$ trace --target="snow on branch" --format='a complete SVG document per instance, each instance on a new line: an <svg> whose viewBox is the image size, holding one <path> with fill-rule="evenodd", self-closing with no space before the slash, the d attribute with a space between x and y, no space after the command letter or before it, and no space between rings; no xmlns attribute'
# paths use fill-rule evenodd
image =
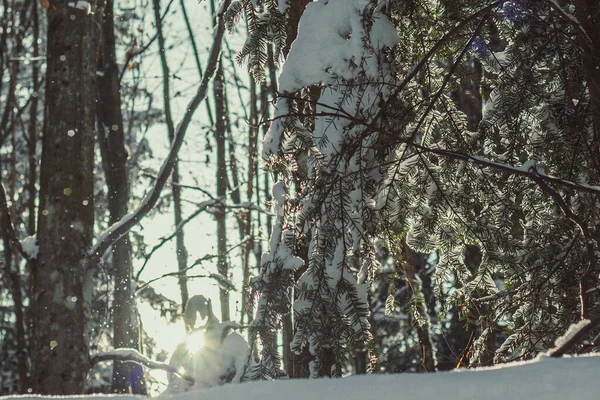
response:
<svg viewBox="0 0 600 400"><path fill-rule="evenodd" d="M193 385L195 383L195 379L170 366L169 364L154 361L148 358L133 348L121 348L106 352L98 353L93 356L90 361L90 366L94 366L96 363L104 361L113 361L134 362L152 369L160 369L180 376Z"/></svg>
<svg viewBox="0 0 600 400"><path fill-rule="evenodd" d="M70 2L66 5L69 7L84 11L87 15L91 13L91 6L89 2L87 1L80 0L75 2Z"/></svg>
<svg viewBox="0 0 600 400"><path fill-rule="evenodd" d="M593 329L600 325L600 317L596 317L594 320L582 320L579 322L570 326L566 333L555 341L555 347L547 352L546 355L553 357L561 357L571 350L574 346L581 342Z"/></svg>
<svg viewBox="0 0 600 400"><path fill-rule="evenodd" d="M137 209L120 219L99 236L96 244L89 252L90 257L101 257L106 250L117 240L141 220L156 204L164 187L174 168L178 153L182 145L187 129L191 122L194 113L207 94L209 83L215 72L221 50L225 29L224 14L232 0L224 0L217 14L217 24L206 70L196 94L188 105L187 110L177 127L171 149L160 170L153 188L146 195Z"/></svg>
<svg viewBox="0 0 600 400"><path fill-rule="evenodd" d="M37 235L35 234L26 237L20 241L21 247L23 252L27 254L29 260L37 258L39 253L39 246L37 240Z"/></svg>

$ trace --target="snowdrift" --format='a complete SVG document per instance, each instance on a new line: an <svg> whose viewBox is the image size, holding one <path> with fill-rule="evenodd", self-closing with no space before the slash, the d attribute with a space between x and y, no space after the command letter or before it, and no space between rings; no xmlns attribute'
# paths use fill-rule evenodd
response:
<svg viewBox="0 0 600 400"><path fill-rule="evenodd" d="M600 400L600 355L595 356L568 357L559 359L544 357L528 362L507 364L502 366L472 370L463 370L430 374L403 374L354 376L340 379L296 380L232 384L199 392L193 392L167 397L171 400L244 400L252 399L261 400L314 400L319 399L336 400L404 399L427 400L479 399L484 400L572 400ZM100 395L65 397L64 400L106 399L133 400L141 397ZM0 397L1 400L19 399L44 400L50 397L36 396Z"/></svg>

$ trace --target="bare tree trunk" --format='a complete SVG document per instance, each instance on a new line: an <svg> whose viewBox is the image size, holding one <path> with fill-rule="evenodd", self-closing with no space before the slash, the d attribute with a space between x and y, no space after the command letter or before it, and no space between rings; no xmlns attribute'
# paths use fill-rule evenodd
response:
<svg viewBox="0 0 600 400"><path fill-rule="evenodd" d="M257 126L258 120L258 110L257 105L258 99L257 95L256 84L250 75L250 111L248 145L247 191L246 190L247 201L251 203L253 199L255 170L257 159L257 147L258 130ZM248 321L252 320L253 314L250 289L249 285L250 275L250 255L254 246L254 240L250 239L252 232L252 214L250 209L246 211L244 225L244 236L247 240L244 246L242 259L243 263L242 307L242 322L243 320L243 314L247 315Z"/></svg>
<svg viewBox="0 0 600 400"><path fill-rule="evenodd" d="M226 142L225 137L226 133L225 116L225 106L223 84L224 86L224 76L222 63L220 59L214 81L214 91L216 118L216 125L215 134L217 154L217 172L216 176L217 190L217 198L221 198L225 196L227 191ZM215 214L217 225L217 255L218 253L217 268L218 272L226 278L229 271L227 257L227 240L226 217L226 211L224 205L219 205ZM224 288L220 288L220 296L222 321L230 321L230 298L228 290Z"/></svg>
<svg viewBox="0 0 600 400"><path fill-rule="evenodd" d="M227 101L225 101L225 115L226 123L229 158L229 169L231 176L231 180L227 179L231 199L234 204L241 205L242 202L238 169L236 157L236 148L232 130L229 118L228 107ZM246 225L249 214L251 210L236 212L235 216L238 224L239 238L241 242L247 239L243 245L241 258L243 271L242 294L240 324L244 325L245 321L247 305L245 278L246 247L251 239L247 237L246 231ZM227 99L226 91L224 90L225 99Z"/></svg>
<svg viewBox="0 0 600 400"><path fill-rule="evenodd" d="M435 372L437 368L437 364L430 332L429 312L427 307L425 298L423 293L421 280L415 271L417 269L424 270L425 260L423 255L415 252L404 243L403 248L403 263L402 267L414 305L424 321L416 324L417 335L420 347L420 357L419 372Z"/></svg>
<svg viewBox="0 0 600 400"><path fill-rule="evenodd" d="M575 0L575 13L578 20L585 35L582 34L578 35L582 48L582 54L583 62L591 103L591 114L594 122L595 136L595 147L600 148L600 116L600 70L598 67L600 56L600 3L596 0Z"/></svg>
<svg viewBox="0 0 600 400"><path fill-rule="evenodd" d="M87 319L91 298L92 280L91 267L88 263L87 253L92 241L94 221L93 192L95 100L96 96L96 69L98 58L97 22L93 16L102 13L102 1L91 0L92 13L68 6L69 0L54 0L48 12L47 59L45 118L41 165L38 228L39 255L33 273L34 293L33 301L35 325L32 351L34 392L59 395L81 393L89 366Z"/></svg>
<svg viewBox="0 0 600 400"><path fill-rule="evenodd" d="M14 306L16 339L17 347L17 372L19 393L23 394L27 393L28 383L28 375L29 369L27 359L27 346L25 330L25 326L21 275L19 269L19 254L13 251L14 249L10 233L11 215L7 212L2 214L2 218L0 224L2 231L2 237L4 245L4 274L9 277L11 285L12 286L10 291ZM10 199L14 198L11 192Z"/></svg>
<svg viewBox="0 0 600 400"><path fill-rule="evenodd" d="M268 59L269 79L268 86L263 90L263 98L265 99L270 95L272 99L276 99L278 90L276 68L274 60L273 49L271 44L267 45ZM264 190L265 198L268 203L272 200L271 188L269 182L269 174L265 174ZM268 215L266 219L267 231L270 236L272 227L272 216ZM263 126L263 138L265 137L269 129L269 125L265 124ZM277 182L277 173L274 173L273 181ZM268 113L268 105L264 111ZM263 117L267 119L268 114Z"/></svg>
<svg viewBox="0 0 600 400"><path fill-rule="evenodd" d="M32 67L31 75L33 92L29 112L29 120L27 142L28 170L26 188L28 196L27 203L28 218L26 223L28 235L34 235L36 231L37 168L38 157L37 159L38 125L39 100L40 92L40 62L38 59L40 52L38 40L40 39L40 32L38 8L38 1L31 0L32 14L31 13L32 25L32 45L33 49L32 54L35 60L31 63ZM32 307L22 309L25 313L23 323L30 343L32 333L27 331L30 326ZM31 281L25 286L24 290L26 298L32 298ZM32 277L32 269L35 264L29 261L26 263L26 270L29 276ZM26 393L25 389L30 387L30 375L28 375L22 387L22 392ZM30 354L26 362L29 363ZM26 346L28 341L24 338ZM27 370L30 372L30 365Z"/></svg>
<svg viewBox="0 0 600 400"><path fill-rule="evenodd" d="M200 58L196 42L194 33L191 26L185 5L185 0L180 0L180 4L184 20L192 48L197 69L200 80L203 76L202 66L201 68ZM205 102L207 114L211 126L214 125L214 119L209 99L207 98Z"/></svg>
<svg viewBox="0 0 600 400"><path fill-rule="evenodd" d="M101 59L98 70L103 72L98 80L98 99L97 108L99 139L108 190L108 205L111 225L128 213L129 189L127 162L128 155L125 145L118 66L116 60L113 6L113 0L106 0L102 21L102 40ZM132 268L131 247L128 233L112 244L112 270L114 282L113 317L113 347L118 348L126 347L140 349L139 328L135 300L131 285ZM112 392L119 393L147 394L143 370L140 365L115 360L113 366Z"/></svg>
<svg viewBox="0 0 600 400"><path fill-rule="evenodd" d="M222 63L222 56L219 56L218 64L213 83L213 93L215 104L215 135L217 154L217 171L216 175L217 193L217 198L225 198L227 190L226 139L226 125L224 89L224 73ZM217 267L218 273L227 278L229 271L227 257L227 240L226 217L226 211L224 205L219 205L215 213L215 217L217 222L217 255L218 253ZM222 322L230 320L230 300L229 291L225 288L220 288L221 318ZM210 5L211 14L215 15L215 1L211 0Z"/></svg>
<svg viewBox="0 0 600 400"><path fill-rule="evenodd" d="M291 300L292 307L287 314L283 316L283 325L284 329L283 340L283 355L286 371L290 378L306 378L310 376L309 364L312 358L309 352L308 346L304 347L301 354L294 354L290 347L295 331L292 320L294 299ZM283 50L284 56L288 54L292 43L297 38L298 27L301 17L306 7L310 0L299 0L290 5L288 22L286 43ZM276 71L272 46L268 46L268 53L269 55L268 60L269 76L270 80L269 91L274 98L277 96L277 86ZM304 261L306 267L308 264L308 246L301 246L300 256ZM265 195L269 201L271 198L268 175L266 175L264 184ZM267 215L267 229L270 234L272 227L272 218ZM299 277L299 271L295 272L296 277L295 282ZM277 175L273 179L277 181Z"/></svg>
<svg viewBox="0 0 600 400"><path fill-rule="evenodd" d="M160 12L160 0L153 0L153 4L159 47L163 77L163 97L165 117L168 130L169 140L172 145L175 134L175 128L171 112L170 97L170 74L166 54L165 41L162 28L162 22ZM186 273L187 267L187 260L188 256L184 238L184 229L178 229L176 233L176 250L179 274L178 278L182 301L182 305L184 312L189 296ZM172 182L171 186L173 198L174 218L175 227L179 227L183 220L182 216L181 195L181 187L179 184L179 165L178 160L175 160L172 175Z"/></svg>
<svg viewBox="0 0 600 400"><path fill-rule="evenodd" d="M582 58L590 101L590 112L593 122L593 137L590 144L596 167L600 169L600 40L600 3L596 0L575 0L575 14L585 34L581 33L578 37L582 47ZM591 318L593 314L590 303L590 289L595 283L595 268L597 263L595 254L599 247L594 245L594 240L597 244L600 240L600 229L596 227L592 232L593 237L586 237L588 260L589 265L583 273L578 277L580 290L581 318Z"/></svg>
<svg viewBox="0 0 600 400"><path fill-rule="evenodd" d="M37 179L36 168L37 164L36 153L36 147L38 139L38 128L37 123L39 88L39 60L36 59L39 55L39 30L38 1L32 0L31 3L32 8L33 46L33 56L35 59L32 63L32 86L34 93L31 100L29 120L29 128L27 144L28 148L28 175L27 188L28 196L27 208L28 212L27 229L29 235L35 234L36 216L36 208L35 201L37 197L36 183Z"/></svg>

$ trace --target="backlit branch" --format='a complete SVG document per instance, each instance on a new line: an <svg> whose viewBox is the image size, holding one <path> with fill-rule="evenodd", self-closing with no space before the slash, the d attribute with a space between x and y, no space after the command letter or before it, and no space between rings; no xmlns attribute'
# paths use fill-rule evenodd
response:
<svg viewBox="0 0 600 400"><path fill-rule="evenodd" d="M207 67L200 86L195 96L188 105L187 110L177 128L170 151L159 172L153 188L144 198L140 206L134 211L112 225L100 235L95 246L90 250L89 255L94 258L100 257L112 244L141 220L156 204L164 187L174 168L179 150L183 144L184 138L193 116L200 103L204 100L208 92L209 83L215 72L222 46L222 42L225 30L224 14L232 0L224 0L217 14L217 24Z"/></svg>

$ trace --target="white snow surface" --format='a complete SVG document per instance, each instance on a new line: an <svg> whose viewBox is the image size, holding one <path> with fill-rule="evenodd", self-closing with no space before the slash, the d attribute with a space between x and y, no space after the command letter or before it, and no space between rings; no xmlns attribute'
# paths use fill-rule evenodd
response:
<svg viewBox="0 0 600 400"><path fill-rule="evenodd" d="M476 399L489 400L525 399L530 400L597 400L600 387L598 372L600 368L600 356L592 356L570 357L558 359L542 357L530 362L514 363L496 367L431 374L401 374L354 376L340 379L298 380L290 380L274 382L256 382L228 385L199 392L189 392L169 397L174 400L251 400L304 400L308 399L347 400L387 399L450 400ZM131 400L143 398L134 396L101 395L97 396L79 396L63 397L64 400L107 399ZM0 397L3 400L22 399L45 400L53 397L33 396L18 396Z"/></svg>

